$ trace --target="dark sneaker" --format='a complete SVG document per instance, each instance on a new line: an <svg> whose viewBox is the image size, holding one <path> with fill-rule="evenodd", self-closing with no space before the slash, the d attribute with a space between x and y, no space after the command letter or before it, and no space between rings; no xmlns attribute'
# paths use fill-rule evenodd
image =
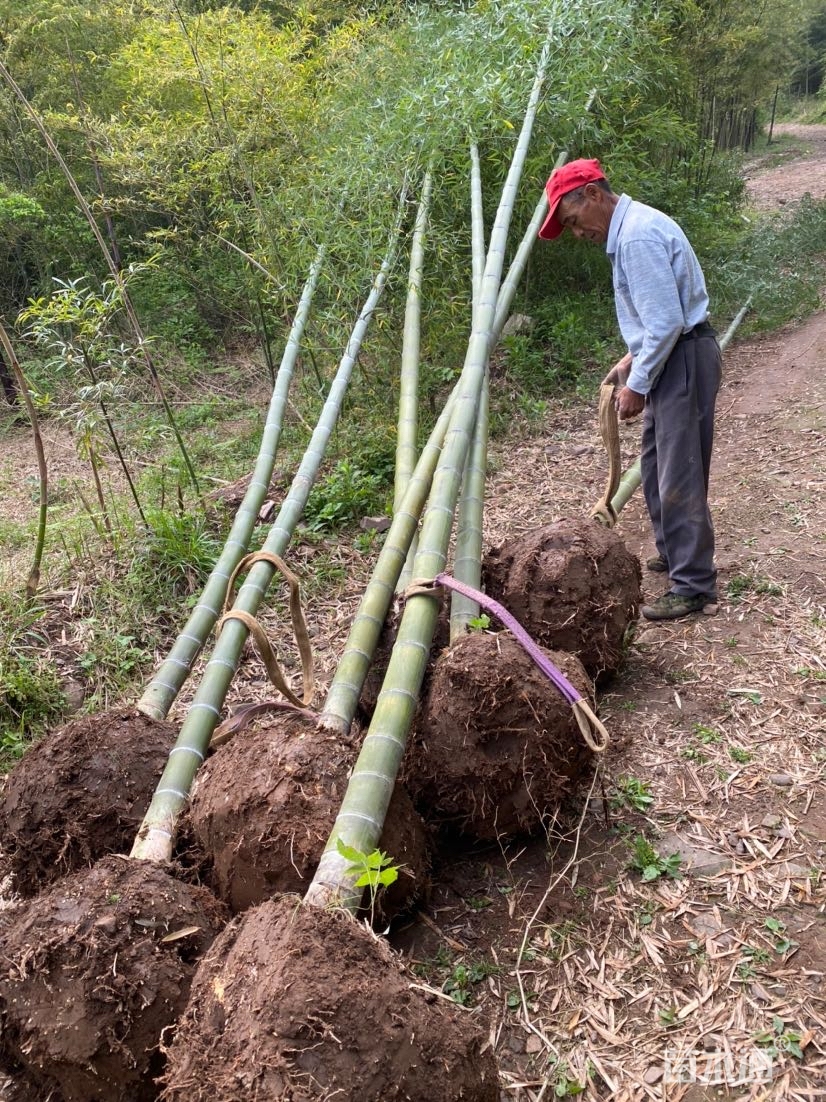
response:
<svg viewBox="0 0 826 1102"><path fill-rule="evenodd" d="M698 612L703 612L706 605L715 599L707 595L700 594L689 596L668 592L651 604L643 605L641 610L644 617L649 620L667 620L680 618Z"/></svg>
<svg viewBox="0 0 826 1102"><path fill-rule="evenodd" d="M657 554L657 555L647 559L645 564L648 571L659 573L666 573L668 570L668 563L662 555Z"/></svg>

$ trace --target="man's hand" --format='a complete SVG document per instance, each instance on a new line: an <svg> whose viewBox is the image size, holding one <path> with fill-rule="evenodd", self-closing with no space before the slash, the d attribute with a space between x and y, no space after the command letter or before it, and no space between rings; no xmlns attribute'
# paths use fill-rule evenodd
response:
<svg viewBox="0 0 826 1102"><path fill-rule="evenodd" d="M615 404L620 422L629 420L639 415L643 411L645 404L645 396L637 393L624 385L615 399Z"/></svg>
<svg viewBox="0 0 826 1102"><path fill-rule="evenodd" d="M603 385L607 384L611 384L622 387L626 385L632 362L632 356L630 352L616 363L603 380Z"/></svg>

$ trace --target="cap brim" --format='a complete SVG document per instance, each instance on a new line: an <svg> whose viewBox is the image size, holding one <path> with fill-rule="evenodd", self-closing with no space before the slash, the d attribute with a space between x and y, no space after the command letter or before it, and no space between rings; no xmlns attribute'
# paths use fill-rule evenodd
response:
<svg viewBox="0 0 826 1102"><path fill-rule="evenodd" d="M562 234L564 228L557 218L557 213L558 201L549 212L538 233L539 238L545 240L551 240L555 239Z"/></svg>

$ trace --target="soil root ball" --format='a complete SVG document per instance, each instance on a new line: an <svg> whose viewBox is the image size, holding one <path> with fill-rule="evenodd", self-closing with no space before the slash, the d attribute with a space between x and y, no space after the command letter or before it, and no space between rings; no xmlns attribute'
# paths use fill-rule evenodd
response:
<svg viewBox="0 0 826 1102"><path fill-rule="evenodd" d="M409 751L404 779L416 802L428 818L456 826L473 837L484 839L540 829L546 816L552 816L592 761L592 754L584 742L569 702L538 668L511 634L469 633L441 655L434 668L427 694L423 701ZM569 654L545 652L583 696L589 699L593 688L580 662Z"/></svg>
<svg viewBox="0 0 826 1102"><path fill-rule="evenodd" d="M128 851L177 735L171 724L150 719L131 707L75 720L50 733L32 746L8 777L0 803L0 843L15 875L17 891L29 897L66 873L89 864L105 854Z"/></svg>
<svg viewBox="0 0 826 1102"><path fill-rule="evenodd" d="M37 1084L57 1090L66 1102L148 1102L158 1094L154 1081L161 1070L160 1037L185 1007L195 963L225 923L226 911L207 890L182 884L157 865L109 856L93 867L63 880L35 900L18 906L0 932L0 1005L4 1058L23 1067Z"/></svg>
<svg viewBox="0 0 826 1102"><path fill-rule="evenodd" d="M263 727L240 733L208 759L196 778L186 826L212 862L214 888L236 913L283 892L306 892L333 827L356 755L354 747L294 716L286 715ZM397 784L390 802L381 847L401 868L398 881L378 897L385 918L404 909L423 888L428 870L426 831L406 792Z"/></svg>
<svg viewBox="0 0 826 1102"><path fill-rule="evenodd" d="M591 677L615 671L621 664L625 631L637 618L641 594L641 573L638 559L627 548L617 532L589 519L561 521L521 537L510 540L487 554L483 569L486 592L502 603L541 645L577 655Z"/></svg>
<svg viewBox="0 0 826 1102"><path fill-rule="evenodd" d="M263 904L233 922L216 941L198 968L189 1003L169 1052L163 1102L313 1102L336 1098L373 1102L499 1102L498 1078L492 1054L480 1050L486 1039L475 1019L441 1000L428 1001L411 983L387 945L342 911L326 911L301 905L297 897L283 897Z"/></svg>

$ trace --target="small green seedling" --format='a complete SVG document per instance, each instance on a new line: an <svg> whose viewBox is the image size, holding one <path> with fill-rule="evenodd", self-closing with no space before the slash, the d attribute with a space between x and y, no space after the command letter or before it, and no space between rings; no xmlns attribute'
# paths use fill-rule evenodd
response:
<svg viewBox="0 0 826 1102"><path fill-rule="evenodd" d="M616 782L616 793L611 797L611 802L615 809L625 807L645 813L655 801L650 791L650 783L630 776L620 776Z"/></svg>
<svg viewBox="0 0 826 1102"><path fill-rule="evenodd" d="M798 1032L787 1029L785 1021L777 1015L772 1018L772 1029L763 1031L754 1036L754 1040L757 1045L764 1047L771 1056L776 1056L782 1053L787 1053L799 1060L803 1060L803 1052L800 1044L801 1036Z"/></svg>
<svg viewBox="0 0 826 1102"><path fill-rule="evenodd" d="M373 901L380 886L388 887L398 879L399 866L392 865L392 859L378 849L369 854L365 854L354 847L346 845L339 837L336 841L336 847L339 854L351 863L347 870L348 874L359 874L354 887L370 888L371 898Z"/></svg>
<svg viewBox="0 0 826 1102"><path fill-rule="evenodd" d="M753 754L737 746L729 746L729 754L733 761L740 764L745 764L751 761L753 757Z"/></svg>
<svg viewBox="0 0 826 1102"><path fill-rule="evenodd" d="M798 942L786 936L786 925L779 919L771 917L764 920L764 927L772 933L775 937L775 942L774 946L775 952L782 956L794 949L798 947Z"/></svg>
<svg viewBox="0 0 826 1102"><path fill-rule="evenodd" d="M674 853L665 858L661 857L647 839L642 835L638 835L633 841L633 851L629 866L640 873L644 881L652 881L662 877L681 878L682 874L680 867L682 859L678 853Z"/></svg>
<svg viewBox="0 0 826 1102"><path fill-rule="evenodd" d="M479 632L489 630L491 622L489 615L482 613L477 617L475 617L468 620L467 625L469 630Z"/></svg>
<svg viewBox="0 0 826 1102"><path fill-rule="evenodd" d="M443 984L441 989L460 1005L467 1006L473 1002L473 988L484 981L487 977L498 974L500 968L496 965L483 960L469 965L458 963Z"/></svg>

